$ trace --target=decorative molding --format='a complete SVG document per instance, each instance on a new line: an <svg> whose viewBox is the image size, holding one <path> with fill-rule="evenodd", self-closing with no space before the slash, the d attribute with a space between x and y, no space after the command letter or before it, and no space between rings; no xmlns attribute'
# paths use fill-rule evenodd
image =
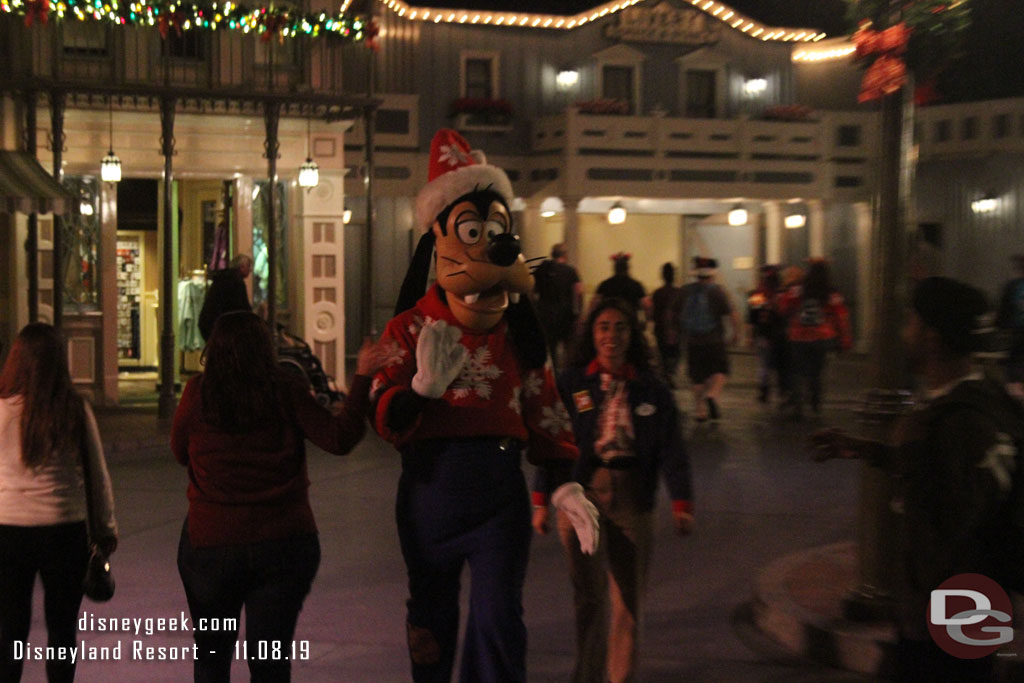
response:
<svg viewBox="0 0 1024 683"><path fill-rule="evenodd" d="M719 22L713 22L706 13L690 8L676 8L666 1L662 3L650 8L639 6L627 8L617 14L617 22L606 25L603 31L606 37L630 42L663 43L690 46L698 46L714 44L720 39L723 25Z"/></svg>

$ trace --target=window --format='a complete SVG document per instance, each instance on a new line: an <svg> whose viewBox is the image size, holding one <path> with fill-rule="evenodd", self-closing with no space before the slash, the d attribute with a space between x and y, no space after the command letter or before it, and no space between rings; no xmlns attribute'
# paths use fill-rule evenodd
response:
<svg viewBox="0 0 1024 683"><path fill-rule="evenodd" d="M68 20L60 23L62 30L64 54L69 56L104 57L109 55L107 25L101 22L85 21L72 21Z"/></svg>
<svg viewBox="0 0 1024 683"><path fill-rule="evenodd" d="M494 99L499 97L498 68L498 53L464 52L462 56L461 67L461 97L476 99Z"/></svg>
<svg viewBox="0 0 1024 683"><path fill-rule="evenodd" d="M844 147L854 147L860 145L861 141L861 128L857 125L842 125L838 127L837 136L837 145Z"/></svg>
<svg viewBox="0 0 1024 683"><path fill-rule="evenodd" d="M685 116L692 118L714 118L716 114L716 99L717 95L716 82L716 72L711 70L687 70L685 88L686 97L685 108Z"/></svg>
<svg viewBox="0 0 1024 683"><path fill-rule="evenodd" d="M994 137L999 138L1007 138L1010 134L1010 118L1008 114L999 114L994 117L993 122Z"/></svg>
<svg viewBox="0 0 1024 683"><path fill-rule="evenodd" d="M950 140L952 136L951 133L951 123L949 119L937 121L935 123L934 131L935 133L934 138L936 142L946 142Z"/></svg>
<svg viewBox="0 0 1024 683"><path fill-rule="evenodd" d="M269 192L266 192L269 183L264 180L254 182L259 191L253 202L253 304L257 305L266 301L269 274L268 246L267 242ZM276 305L279 310L286 308L288 299L287 244L287 195L284 182L278 181L275 194L276 222L276 255L275 259L276 281Z"/></svg>
<svg viewBox="0 0 1024 683"><path fill-rule="evenodd" d="M963 119L962 126L962 140L975 140L978 136L979 121L977 117L973 116Z"/></svg>
<svg viewBox="0 0 1024 683"><path fill-rule="evenodd" d="M71 213L60 218L55 227L62 230L63 242L61 268L64 274L64 304L67 309L81 311L97 309L98 303L98 264L100 228L99 180L92 176L64 176L62 183L72 196L79 198L80 208L79 213Z"/></svg>
<svg viewBox="0 0 1024 683"><path fill-rule="evenodd" d="M629 103L629 114L637 113L634 99L634 68L630 66L612 65L605 65L602 69L602 99L621 100Z"/></svg>
<svg viewBox="0 0 1024 683"><path fill-rule="evenodd" d="M298 53L300 40L286 40L282 43L275 40L262 41L258 39L253 41L254 49L255 63L260 66L268 66L272 59L275 66L289 67L299 64Z"/></svg>
<svg viewBox="0 0 1024 683"><path fill-rule="evenodd" d="M410 124L409 111L400 109L378 109L375 116L375 124L377 133L390 134L398 134L405 135L410 132Z"/></svg>
<svg viewBox="0 0 1024 683"><path fill-rule="evenodd" d="M180 32L168 30L166 39L162 41L165 56L183 59L202 61L205 57L205 31L189 30Z"/></svg>

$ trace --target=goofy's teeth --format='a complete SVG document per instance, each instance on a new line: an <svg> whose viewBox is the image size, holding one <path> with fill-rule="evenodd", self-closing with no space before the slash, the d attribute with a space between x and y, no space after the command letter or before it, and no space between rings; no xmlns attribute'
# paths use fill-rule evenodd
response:
<svg viewBox="0 0 1024 683"><path fill-rule="evenodd" d="M480 296L479 291L478 293L468 294L463 297L466 304L475 304L478 300Z"/></svg>
<svg viewBox="0 0 1024 683"><path fill-rule="evenodd" d="M519 303L521 294L517 292L510 292L509 295L510 302L513 304Z"/></svg>

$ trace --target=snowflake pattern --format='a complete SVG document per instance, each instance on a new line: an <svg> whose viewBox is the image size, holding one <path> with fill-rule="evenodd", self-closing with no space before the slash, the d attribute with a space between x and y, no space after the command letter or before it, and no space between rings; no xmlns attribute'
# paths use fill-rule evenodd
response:
<svg viewBox="0 0 1024 683"><path fill-rule="evenodd" d="M400 365L408 352L399 345L397 341L389 339L386 345L387 357L384 362L383 367L389 367L395 365Z"/></svg>
<svg viewBox="0 0 1024 683"><path fill-rule="evenodd" d="M543 370L531 370L525 374L522 385L523 397L527 398L541 394L544 382Z"/></svg>
<svg viewBox="0 0 1024 683"><path fill-rule="evenodd" d="M369 395L371 402L376 402L378 398L384 387L384 382L380 379L375 377L371 382L371 385Z"/></svg>
<svg viewBox="0 0 1024 683"><path fill-rule="evenodd" d="M469 162L469 158L463 150L458 146L453 144L451 145L440 145L439 149L440 153L437 160L441 163L446 163L453 168L461 164L464 165Z"/></svg>
<svg viewBox="0 0 1024 683"><path fill-rule="evenodd" d="M496 365L492 363L491 350L484 344L474 352L470 352L466 362L459 376L452 384L450 388L455 399L464 399L475 393L479 398L490 399L492 392L492 381L502 375L502 370Z"/></svg>
<svg viewBox="0 0 1024 683"><path fill-rule="evenodd" d="M551 434L556 437L565 432L571 430L571 424L568 412L564 405L560 402L550 406L544 406L542 410L542 416L539 422L539 426L547 431Z"/></svg>
<svg viewBox="0 0 1024 683"><path fill-rule="evenodd" d="M522 387L517 386L512 389L512 398L507 406L517 414L522 415L522 410L521 397Z"/></svg>
<svg viewBox="0 0 1024 683"><path fill-rule="evenodd" d="M414 315L413 318L408 327L408 331L413 337L417 337L424 326L434 321L434 320L431 316L422 317L418 315Z"/></svg>

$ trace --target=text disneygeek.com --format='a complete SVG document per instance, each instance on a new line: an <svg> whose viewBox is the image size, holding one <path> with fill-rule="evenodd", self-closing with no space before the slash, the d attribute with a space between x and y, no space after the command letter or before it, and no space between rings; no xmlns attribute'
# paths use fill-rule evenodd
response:
<svg viewBox="0 0 1024 683"><path fill-rule="evenodd" d="M195 661L201 654L195 642L185 646L151 645L143 637L160 633L205 632L238 632L238 619L201 619L195 622L182 611L179 616L166 618L106 617L83 612L77 623L80 636L90 633L131 635L131 639L119 639L112 643L105 637L103 645L93 645L83 636L75 647L57 647L36 645L26 641L13 641L13 656L16 661L65 661L74 663L88 661ZM310 659L309 641L270 641L235 641L232 646L232 655L235 659L283 661Z"/></svg>

